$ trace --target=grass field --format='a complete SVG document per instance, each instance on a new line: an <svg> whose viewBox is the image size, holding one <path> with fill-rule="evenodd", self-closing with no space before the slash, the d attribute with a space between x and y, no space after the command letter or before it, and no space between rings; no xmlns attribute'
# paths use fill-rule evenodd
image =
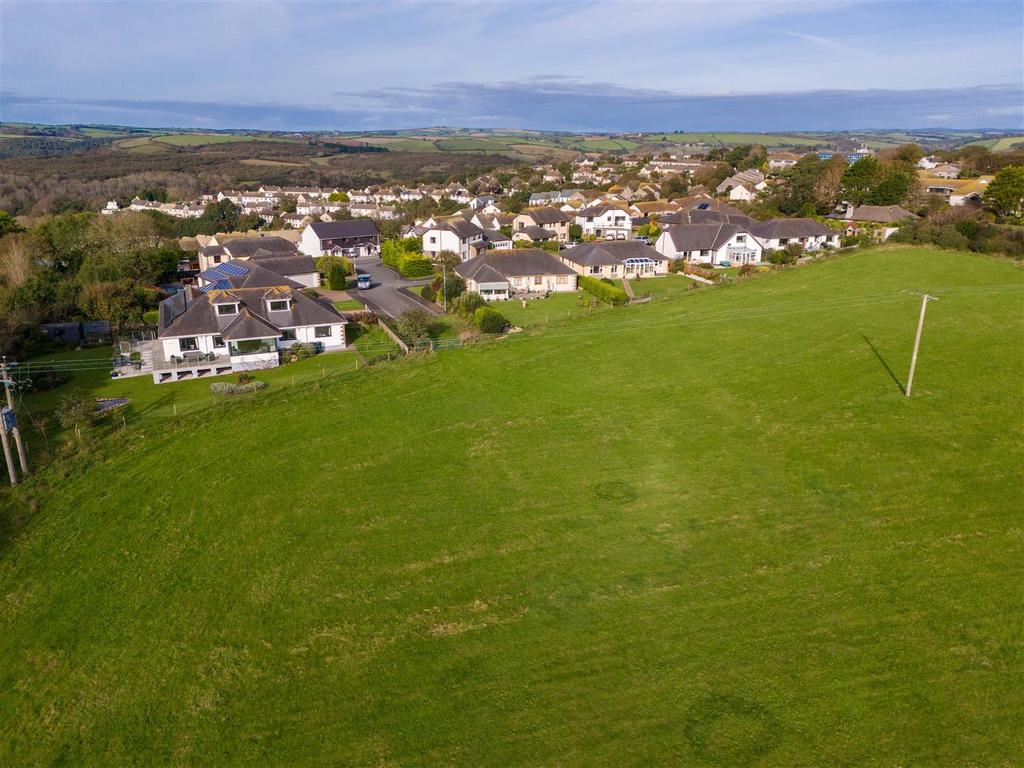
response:
<svg viewBox="0 0 1024 768"><path fill-rule="evenodd" d="M1015 145L1024 145L1024 136L1009 136L996 139L988 139L971 142L971 145L979 145L984 146L993 152L1008 151L1015 148Z"/></svg>
<svg viewBox="0 0 1024 768"><path fill-rule="evenodd" d="M731 132L721 132L713 133L685 133L653 134L645 138L656 140L663 136L665 141L692 143L705 143L710 145L723 144L761 144L767 146L812 146L823 143L821 139L805 136Z"/></svg>
<svg viewBox="0 0 1024 768"><path fill-rule="evenodd" d="M0 571L0 762L6 765L220 765L1011 766L1024 764L1021 639L1024 328L1024 272L1010 261L910 248L869 251L642 305L613 309L492 344L345 372L173 419L138 414L93 457L59 463L5 497ZM919 307L916 289L932 292L913 399L901 392Z"/></svg>

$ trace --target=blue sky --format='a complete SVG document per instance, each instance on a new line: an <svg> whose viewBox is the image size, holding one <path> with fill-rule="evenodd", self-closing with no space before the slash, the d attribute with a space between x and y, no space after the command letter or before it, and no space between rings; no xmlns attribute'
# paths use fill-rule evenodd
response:
<svg viewBox="0 0 1024 768"><path fill-rule="evenodd" d="M728 2L416 2L15 2L0 0L0 119L225 128L368 130L442 125L605 131L674 130L780 130L889 127L1024 127L1024 2L979 2Z"/></svg>

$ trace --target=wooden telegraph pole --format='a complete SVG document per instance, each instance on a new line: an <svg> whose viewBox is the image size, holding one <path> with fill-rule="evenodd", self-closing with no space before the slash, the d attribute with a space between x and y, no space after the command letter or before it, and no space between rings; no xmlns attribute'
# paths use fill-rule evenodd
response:
<svg viewBox="0 0 1024 768"><path fill-rule="evenodd" d="M17 482L16 474L13 468L13 459L8 438L8 428L14 438L22 474L28 474L27 452L17 423L13 392L14 383L10 378L7 360L5 356L0 362L0 386L4 387L7 403L7 407L0 430L3 434L3 447L12 484Z"/></svg>
<svg viewBox="0 0 1024 768"><path fill-rule="evenodd" d="M929 301L938 299L926 293L922 295L922 301L913 349L911 362L905 392L906 397L910 397L911 393L922 333L925 318L926 308Z"/></svg>

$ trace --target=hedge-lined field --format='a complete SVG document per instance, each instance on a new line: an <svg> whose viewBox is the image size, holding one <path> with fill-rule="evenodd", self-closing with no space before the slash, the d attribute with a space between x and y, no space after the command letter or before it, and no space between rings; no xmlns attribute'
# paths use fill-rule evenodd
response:
<svg viewBox="0 0 1024 768"><path fill-rule="evenodd" d="M0 574L0 762L9 765L697 765L1020 765L1024 760L1020 683L1022 437L1019 384L1024 378L1024 274L1009 261L924 249L875 249L641 305L619 307L482 346L387 363L290 388L281 386L176 420L136 418L93 459L62 464L37 476L4 509ZM901 394L919 305L916 289L933 292L912 400Z"/></svg>

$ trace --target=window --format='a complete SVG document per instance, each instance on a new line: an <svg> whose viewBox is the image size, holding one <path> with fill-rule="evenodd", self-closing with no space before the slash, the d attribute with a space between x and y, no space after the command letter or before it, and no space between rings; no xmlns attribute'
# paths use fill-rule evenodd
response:
<svg viewBox="0 0 1024 768"><path fill-rule="evenodd" d="M543 277L539 275L535 276L534 275L533 281L534 285L542 285L543 283Z"/></svg>
<svg viewBox="0 0 1024 768"><path fill-rule="evenodd" d="M557 275L556 278L556 284L562 285L567 284L568 280L567 275Z"/></svg>
<svg viewBox="0 0 1024 768"><path fill-rule="evenodd" d="M221 263L222 257L219 255L214 255L213 257L213 261L216 265L217 264Z"/></svg>
<svg viewBox="0 0 1024 768"><path fill-rule="evenodd" d="M220 316L226 316L238 314L238 304L219 304L217 307L217 314Z"/></svg>
<svg viewBox="0 0 1024 768"><path fill-rule="evenodd" d="M736 243L745 243L746 239L745 235L737 235L735 239L736 239Z"/></svg>
<svg viewBox="0 0 1024 768"><path fill-rule="evenodd" d="M322 338L331 337L332 334L332 330L331 326L316 326L314 334L316 338Z"/></svg>
<svg viewBox="0 0 1024 768"><path fill-rule="evenodd" d="M429 241L432 244L436 244L437 240L436 236L430 236Z"/></svg>
<svg viewBox="0 0 1024 768"><path fill-rule="evenodd" d="M182 352L198 350L198 343L196 337L184 337L179 339L179 348Z"/></svg>
<svg viewBox="0 0 1024 768"><path fill-rule="evenodd" d="M213 344L214 348L225 348L225 342L221 336L213 336Z"/></svg>
<svg viewBox="0 0 1024 768"><path fill-rule="evenodd" d="M618 265L612 265L611 268L611 274L616 274L618 269Z"/></svg>
<svg viewBox="0 0 1024 768"><path fill-rule="evenodd" d="M282 331L281 340L286 341L291 341L296 340L296 331L293 329L284 329Z"/></svg>
<svg viewBox="0 0 1024 768"><path fill-rule="evenodd" d="M287 311L289 308L289 301L286 299L278 299L268 301L270 311Z"/></svg>
<svg viewBox="0 0 1024 768"><path fill-rule="evenodd" d="M601 270L601 266L591 266L590 269L590 274L600 274Z"/></svg>

